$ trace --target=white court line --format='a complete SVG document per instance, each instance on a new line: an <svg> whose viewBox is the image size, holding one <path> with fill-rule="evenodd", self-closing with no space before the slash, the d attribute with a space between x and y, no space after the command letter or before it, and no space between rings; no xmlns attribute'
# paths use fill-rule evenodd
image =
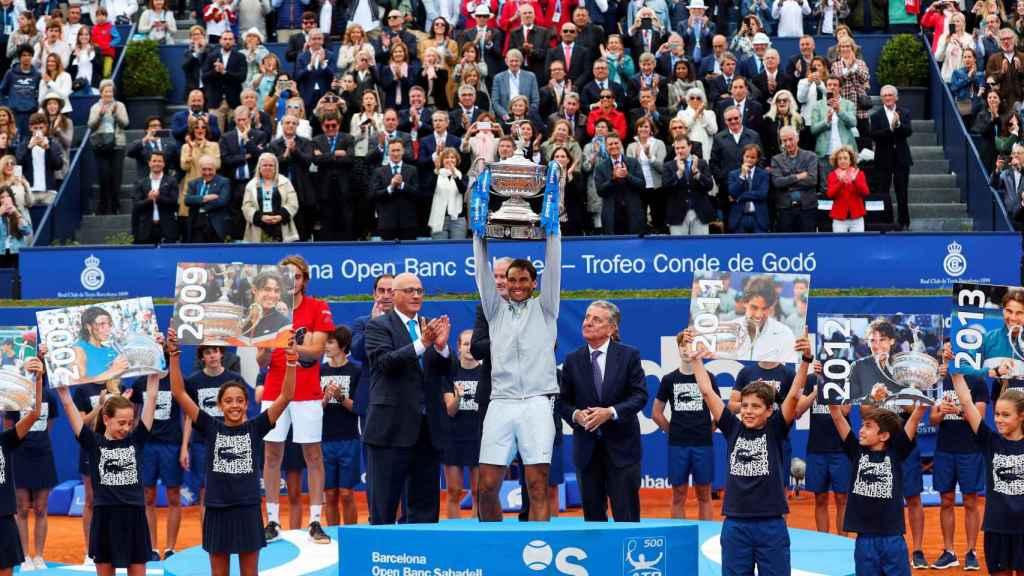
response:
<svg viewBox="0 0 1024 576"><path fill-rule="evenodd" d="M55 566L46 570L68 570L82 572L86 572L95 574L96 570L95 566L77 565L65 565L61 566ZM159 576L164 574L164 570L155 568L147 568L145 573L148 575ZM114 572L119 575L127 575L127 570L123 568L119 568Z"/></svg>
<svg viewBox="0 0 1024 576"><path fill-rule="evenodd" d="M700 549L703 556L715 563L721 565L722 563L722 553L719 535L717 534L702 543ZM796 569L791 569L790 575L795 576L827 576L826 574Z"/></svg>
<svg viewBox="0 0 1024 576"><path fill-rule="evenodd" d="M283 564L274 567L268 570L261 570L258 576L292 576L317 572L338 565L339 560L337 543L333 541L327 545L310 542L307 531L301 530L290 530L280 532L282 539L291 543L299 549L298 555L293 559Z"/></svg>

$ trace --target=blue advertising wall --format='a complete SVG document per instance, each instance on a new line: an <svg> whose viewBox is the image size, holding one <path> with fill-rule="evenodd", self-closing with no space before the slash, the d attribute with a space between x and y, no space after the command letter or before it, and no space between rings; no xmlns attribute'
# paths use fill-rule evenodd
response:
<svg viewBox="0 0 1024 576"><path fill-rule="evenodd" d="M952 288L954 282L1019 284L1020 236L1012 233L960 234L791 234L683 237L649 237L567 238L563 241L562 290L688 289L694 271L716 270L811 273L812 289L887 288L914 289ZM41 247L21 250L20 263L23 298L79 298L172 297L177 262L214 262L275 263L287 254L300 253L312 266L311 292L338 296L370 294L374 277L384 273L414 272L421 278L429 293L476 293L473 274L476 267L469 241L333 243L122 246ZM531 257L543 273L543 242L493 242L491 256Z"/></svg>
<svg viewBox="0 0 1024 576"><path fill-rule="evenodd" d="M650 399L640 419L643 436L643 486L648 487L667 487L666 438L650 418L651 409L661 376L677 368L679 363L675 334L684 327L687 321L689 301L685 299L624 299L614 301L622 308L622 341L639 348L646 376ZM948 297L849 298L834 297L814 297L810 299L809 318L821 312L840 313L927 313L948 315L951 301ZM589 300L567 300L562 302L559 324L558 359L584 344L580 332L583 317ZM54 424L52 435L59 477L61 481L77 477L77 446L63 415ZM427 301L422 312L428 316L447 314L452 320L454 337L459 331L472 328L476 303L472 301ZM709 365L724 396L728 396L741 365L736 362L717 361ZM356 317L370 313L370 303L366 302L331 303L335 323L348 323ZM35 325L35 308L9 308L0 310L0 325ZM792 436L794 455L803 457L807 434L807 416L795 426ZM170 305L157 306L158 321L161 327L166 327L172 310ZM564 454L567 465L567 471L571 471L571 436L567 436ZM188 350L181 356L186 374L191 371L192 354ZM720 434L715 437L719 463L724 460L724 446ZM934 443L926 434L922 440L923 453L930 454ZM717 465L715 485L723 483L723 467Z"/></svg>

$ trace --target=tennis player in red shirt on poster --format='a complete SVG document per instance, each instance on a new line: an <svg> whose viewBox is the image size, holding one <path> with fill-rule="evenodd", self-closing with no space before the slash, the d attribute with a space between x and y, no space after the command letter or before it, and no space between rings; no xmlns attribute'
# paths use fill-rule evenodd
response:
<svg viewBox="0 0 1024 576"><path fill-rule="evenodd" d="M324 532L320 522L325 474L321 449L323 411L320 381L320 363L328 333L333 332L335 328L329 307L326 302L307 296L305 292L310 278L309 265L301 256L293 255L284 258L279 265L289 266L294 282L293 323L300 364L297 375L294 399L280 416L274 429L265 436L264 480L268 521L265 530L266 541L274 541L280 537L279 503L280 491L269 488L279 486L285 442L289 429L293 427L293 441L301 445L308 473L310 511L309 536L311 541L320 544L329 544L332 540ZM269 364L269 370L265 379L261 409L266 410L280 394L285 372L285 353L282 348L260 352L259 361L261 367Z"/></svg>

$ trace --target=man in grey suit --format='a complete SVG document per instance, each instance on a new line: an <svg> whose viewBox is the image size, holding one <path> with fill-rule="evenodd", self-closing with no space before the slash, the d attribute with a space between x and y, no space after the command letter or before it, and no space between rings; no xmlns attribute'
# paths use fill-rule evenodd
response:
<svg viewBox="0 0 1024 576"><path fill-rule="evenodd" d="M997 189L1003 201L1007 215L1012 219L1022 205L1022 192L1024 192L1024 144L1014 144L1012 148L1010 164L1003 169L1004 161L999 159L996 166L997 170L993 171L991 186Z"/></svg>
<svg viewBox="0 0 1024 576"><path fill-rule="evenodd" d="M508 106L511 99L518 95L526 96L529 101L529 110L532 114L536 114L539 106L539 90L536 77L532 72L522 69L523 57L521 52L516 49L510 49L506 55L505 59L508 69L496 75L493 82L491 91L492 109L503 120L507 121L509 117Z"/></svg>

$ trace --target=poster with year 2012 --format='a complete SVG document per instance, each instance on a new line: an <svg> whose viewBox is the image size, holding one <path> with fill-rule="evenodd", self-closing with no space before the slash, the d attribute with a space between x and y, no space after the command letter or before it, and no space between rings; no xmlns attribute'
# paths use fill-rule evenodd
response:
<svg viewBox="0 0 1024 576"><path fill-rule="evenodd" d="M291 269L287 266L241 264L179 263L176 270L175 299L171 328L175 330L180 343L190 345L244 346L266 348L279 348L288 346L288 333L292 326L293 284Z"/></svg>
<svg viewBox="0 0 1024 576"><path fill-rule="evenodd" d="M162 348L158 341L160 334L151 297L145 297L42 311L36 313L40 342L45 343L48 349L45 359L48 381L53 388L91 382L103 382L114 379L165 373L166 367Z"/></svg>
<svg viewBox="0 0 1024 576"><path fill-rule="evenodd" d="M782 274L731 272L695 272L691 293L690 324L695 334L694 349L701 347L712 352L715 358L739 360L796 363L799 359L794 347L796 338L803 336L806 329L810 276L802 274Z"/></svg>

